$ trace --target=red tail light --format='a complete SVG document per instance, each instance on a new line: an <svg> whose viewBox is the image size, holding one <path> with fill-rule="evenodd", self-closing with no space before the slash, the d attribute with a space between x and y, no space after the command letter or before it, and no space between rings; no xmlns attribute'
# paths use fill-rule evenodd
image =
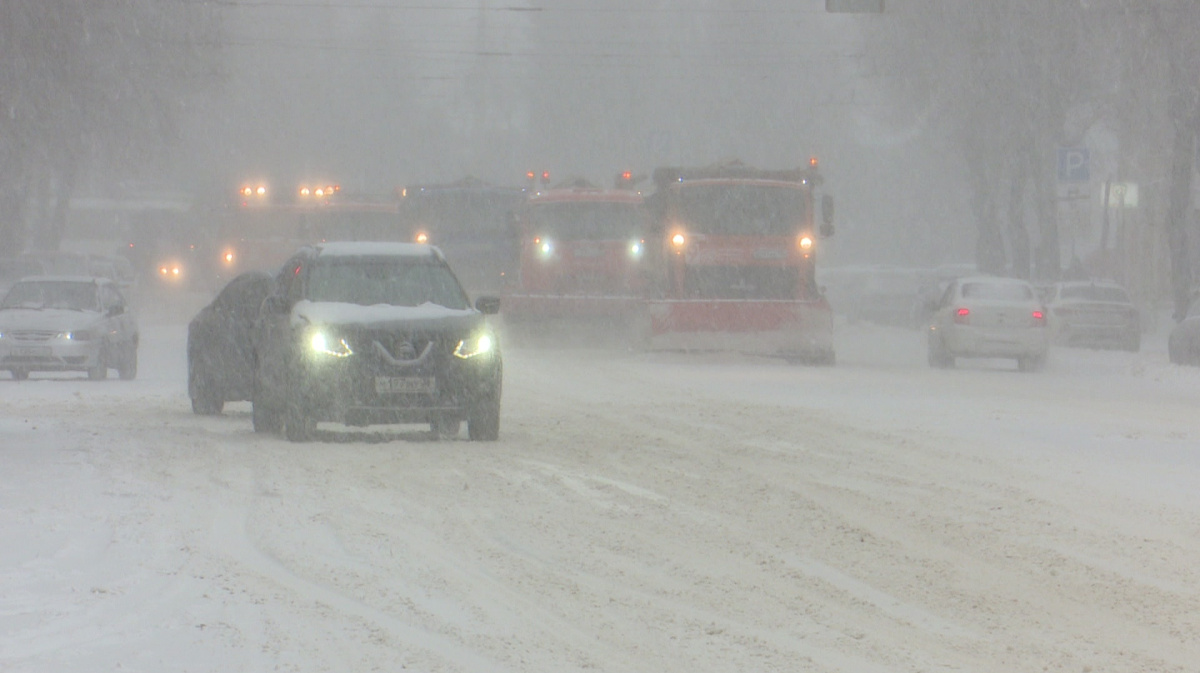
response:
<svg viewBox="0 0 1200 673"><path fill-rule="evenodd" d="M955 311L954 322L958 324L968 324L969 320L970 310L967 308L960 308Z"/></svg>
<svg viewBox="0 0 1200 673"><path fill-rule="evenodd" d="M1042 310L1036 310L1032 312L1032 317L1036 326L1045 326L1045 316Z"/></svg>

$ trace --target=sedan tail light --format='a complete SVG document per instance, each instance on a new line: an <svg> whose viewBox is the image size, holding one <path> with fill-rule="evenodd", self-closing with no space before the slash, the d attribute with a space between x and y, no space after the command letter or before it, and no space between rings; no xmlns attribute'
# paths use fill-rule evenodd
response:
<svg viewBox="0 0 1200 673"><path fill-rule="evenodd" d="M1043 327L1046 325L1045 316L1044 312L1040 310L1036 310L1032 312L1032 317L1034 325L1039 327Z"/></svg>
<svg viewBox="0 0 1200 673"><path fill-rule="evenodd" d="M954 322L957 324L969 324L969 320L970 310L967 308L959 308L955 311L954 318Z"/></svg>

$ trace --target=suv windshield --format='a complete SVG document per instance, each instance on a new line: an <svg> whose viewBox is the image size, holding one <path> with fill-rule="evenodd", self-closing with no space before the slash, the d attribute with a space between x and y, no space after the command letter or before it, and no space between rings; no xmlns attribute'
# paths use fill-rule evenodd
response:
<svg viewBox="0 0 1200 673"><path fill-rule="evenodd" d="M309 268L307 276L307 299L322 302L346 302L365 306L383 304L397 306L418 306L429 303L452 309L467 309L469 305L466 295L454 276L446 266L424 258L338 258L317 259Z"/></svg>
<svg viewBox="0 0 1200 673"><path fill-rule="evenodd" d="M43 281L31 281L15 284L0 304L0 308L24 308L41 309L45 308L83 310L99 310L99 304L96 284L83 282Z"/></svg>
<svg viewBox="0 0 1200 673"><path fill-rule="evenodd" d="M641 212L637 205L626 203L585 202L543 203L532 208L532 220L538 234L560 240L596 240L601 241L622 240L639 237L643 224Z"/></svg>
<svg viewBox="0 0 1200 673"><path fill-rule="evenodd" d="M680 199L685 225L688 229L699 233L754 236L771 235L788 235L799 231L806 215L805 194L801 189L783 186L718 184L714 185L686 185L680 188Z"/></svg>

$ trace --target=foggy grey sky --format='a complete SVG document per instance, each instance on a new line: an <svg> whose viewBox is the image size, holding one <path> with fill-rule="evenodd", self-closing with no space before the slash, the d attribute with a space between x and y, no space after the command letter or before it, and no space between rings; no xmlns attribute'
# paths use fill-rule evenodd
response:
<svg viewBox="0 0 1200 673"><path fill-rule="evenodd" d="M874 83L858 75L864 69L860 25L874 19L826 14L822 1L663 3L551 0L521 6L498 2L379 0L324 5L303 0L246 1L223 6L226 82L201 108L191 146L220 156L198 163L207 174L195 178L227 185L250 179L293 185L304 180L327 180L367 191L389 190L401 183L451 181L469 174L503 184L517 184L526 170L550 170L555 176L580 175L605 183L620 169L648 172L661 164L706 164L731 157L766 167L794 166L820 155L832 192L846 196L839 211L844 234L834 246L851 246L868 212L883 209L893 218L901 195L919 191L910 172L879 174L880 165L896 166L903 158L920 162L911 138L873 117L879 103Z"/></svg>
<svg viewBox="0 0 1200 673"><path fill-rule="evenodd" d="M792 165L812 154L840 150L851 140L846 123L849 103L862 102L862 83L851 78L859 51L853 21L823 13L820 3L770 3L774 7L744 8L731 3L675 8L633 3L541 3L541 11L511 11L484 3L353 2L329 7L288 2L238 3L226 10L228 86L224 120L237 142L233 163L271 173L293 171L338 172L346 183L365 177L375 189L399 180L454 179L468 172L502 182L532 166L605 178L621 167L645 168L668 162L703 163L732 155L757 164Z"/></svg>

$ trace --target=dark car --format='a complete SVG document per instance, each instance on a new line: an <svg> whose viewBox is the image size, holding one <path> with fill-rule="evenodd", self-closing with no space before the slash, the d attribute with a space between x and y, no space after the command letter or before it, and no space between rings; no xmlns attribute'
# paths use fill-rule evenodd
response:
<svg viewBox="0 0 1200 673"><path fill-rule="evenodd" d="M1183 320L1178 323L1170 334L1168 344L1168 353L1171 363L1200 366L1200 290L1192 295L1189 308Z"/></svg>
<svg viewBox="0 0 1200 673"><path fill-rule="evenodd" d="M497 340L484 317L499 310L499 298L482 296L473 306L440 251L427 245L396 243L328 243L301 250L282 267L272 293L265 301L255 331L256 365L253 400L253 421L256 432L283 431L290 441L311 440L318 421L338 422L353 426L407 423L429 423L436 436L455 436L465 420L471 440L497 440L503 367Z"/></svg>
<svg viewBox="0 0 1200 673"><path fill-rule="evenodd" d="M225 402L251 400L253 385L254 356L251 338L254 324L264 299L271 292L273 277L265 271L250 271L237 276L226 285L212 302L199 311L189 324L187 345L188 367L188 389L193 412L197 414L212 415L221 413Z"/></svg>
<svg viewBox="0 0 1200 673"><path fill-rule="evenodd" d="M1112 283L1092 281L1073 281L1059 283L1050 288L1045 298L1052 335L1055 342L1070 346L1117 348L1134 352L1139 351L1141 334L1139 313L1124 288Z"/></svg>

